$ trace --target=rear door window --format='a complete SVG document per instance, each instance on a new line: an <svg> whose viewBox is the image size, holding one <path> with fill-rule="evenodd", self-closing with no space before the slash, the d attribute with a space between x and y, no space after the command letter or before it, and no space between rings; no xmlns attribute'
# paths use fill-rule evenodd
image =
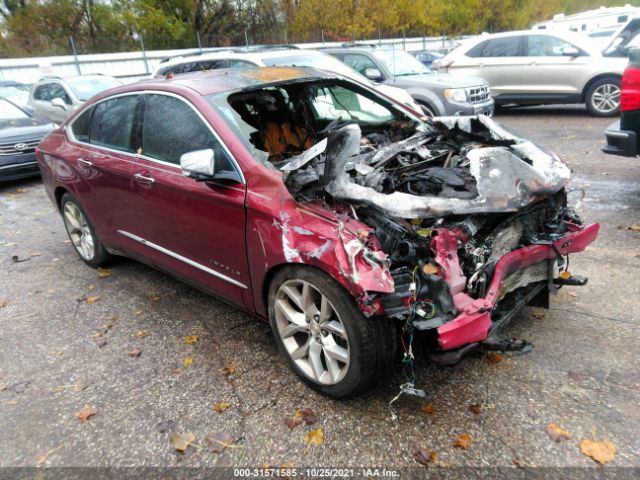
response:
<svg viewBox="0 0 640 480"><path fill-rule="evenodd" d="M554 56L559 57L563 56L563 51L567 48L577 48L572 44L559 38L547 35L531 35L527 37L527 56L533 57L546 56Z"/></svg>
<svg viewBox="0 0 640 480"><path fill-rule="evenodd" d="M36 87L35 91L33 96L35 100L46 101L50 101L52 97L51 98L51 93L50 84L43 84Z"/></svg>
<svg viewBox="0 0 640 480"><path fill-rule="evenodd" d="M89 138L90 143L98 146L102 146L126 152L134 153L136 150L136 132L139 95L128 95L104 101L95 106L90 125Z"/></svg>
<svg viewBox="0 0 640 480"><path fill-rule="evenodd" d="M216 170L233 170L227 155L220 143L202 118L185 102L172 96L156 94L146 95L143 125L143 155L179 166L181 156L185 153L198 150L213 149L216 165Z"/></svg>
<svg viewBox="0 0 640 480"><path fill-rule="evenodd" d="M71 100L67 92L62 85L56 83L52 83L49 87L50 96L50 100L57 98L61 99L68 105L72 104Z"/></svg>
<svg viewBox="0 0 640 480"><path fill-rule="evenodd" d="M512 37L503 37L491 39L487 41L482 50L478 56L483 58L490 57L513 57L522 55L521 45L523 36L514 36Z"/></svg>

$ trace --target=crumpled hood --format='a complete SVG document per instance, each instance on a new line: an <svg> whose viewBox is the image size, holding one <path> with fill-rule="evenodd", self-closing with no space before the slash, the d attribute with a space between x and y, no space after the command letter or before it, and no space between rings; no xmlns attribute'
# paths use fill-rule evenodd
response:
<svg viewBox="0 0 640 480"><path fill-rule="evenodd" d="M375 178L376 170L380 170L386 159L399 152L423 148L434 132L419 133L405 140L379 150L362 165L364 159L360 152L362 134L358 124L350 124L330 133L326 144L324 173L322 179L324 190L337 200L372 207L394 218L429 218L463 214L516 211L542 197L560 191L570 179L570 170L557 156L548 154L529 141L516 137L485 116L471 117L437 117L432 120L436 130L447 131L451 136L472 134L481 139L482 143L472 145L464 155L468 170L475 180L477 191L471 199L469 195L447 196L432 194L418 195L397 191L385 193L364 182L356 182L348 172L348 164L356 170L366 170L365 177Z"/></svg>

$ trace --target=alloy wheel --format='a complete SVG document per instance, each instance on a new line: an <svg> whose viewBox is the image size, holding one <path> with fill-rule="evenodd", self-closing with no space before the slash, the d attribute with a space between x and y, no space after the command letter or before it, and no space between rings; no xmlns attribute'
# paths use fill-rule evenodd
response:
<svg viewBox="0 0 640 480"><path fill-rule="evenodd" d="M72 202L68 202L64 204L63 215L64 220L71 242L81 257L86 261L91 261L95 254L94 239L87 220L78 206Z"/></svg>
<svg viewBox="0 0 640 480"><path fill-rule="evenodd" d="M284 282L277 291L274 304L277 330L287 353L300 370L315 382L325 385L337 384L343 379L348 371L350 362L350 352L348 339L344 324L329 299L310 283L303 280L295 279Z"/></svg>
<svg viewBox="0 0 640 480"><path fill-rule="evenodd" d="M594 109L600 113L605 114L612 113L619 107L620 101L620 89L617 85L606 83L596 88L593 92L591 100Z"/></svg>

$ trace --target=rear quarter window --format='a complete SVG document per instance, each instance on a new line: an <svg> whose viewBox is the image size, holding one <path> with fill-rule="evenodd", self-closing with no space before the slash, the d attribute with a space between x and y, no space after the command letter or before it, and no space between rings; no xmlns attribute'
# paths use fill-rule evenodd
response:
<svg viewBox="0 0 640 480"><path fill-rule="evenodd" d="M71 126L72 133L76 140L83 142L89 142L90 123L93 107L90 107L80 115L74 120Z"/></svg>
<svg viewBox="0 0 640 480"><path fill-rule="evenodd" d="M138 103L138 95L129 95L104 101L95 106L93 114L91 118L89 139L90 143L98 146L102 146L131 153L135 152L134 126L136 122Z"/></svg>

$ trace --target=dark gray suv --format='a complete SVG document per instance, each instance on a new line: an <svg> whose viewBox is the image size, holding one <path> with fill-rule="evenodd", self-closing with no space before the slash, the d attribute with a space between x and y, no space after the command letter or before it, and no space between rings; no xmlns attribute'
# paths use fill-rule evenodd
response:
<svg viewBox="0 0 640 480"><path fill-rule="evenodd" d="M377 47L372 45L346 45L341 47L322 50L331 54L373 81L405 89L421 106L427 115L434 116L461 115L474 115L478 114L493 115L494 109L494 101L491 96L488 81L477 77L454 77L450 75L434 72L404 50Z"/></svg>

